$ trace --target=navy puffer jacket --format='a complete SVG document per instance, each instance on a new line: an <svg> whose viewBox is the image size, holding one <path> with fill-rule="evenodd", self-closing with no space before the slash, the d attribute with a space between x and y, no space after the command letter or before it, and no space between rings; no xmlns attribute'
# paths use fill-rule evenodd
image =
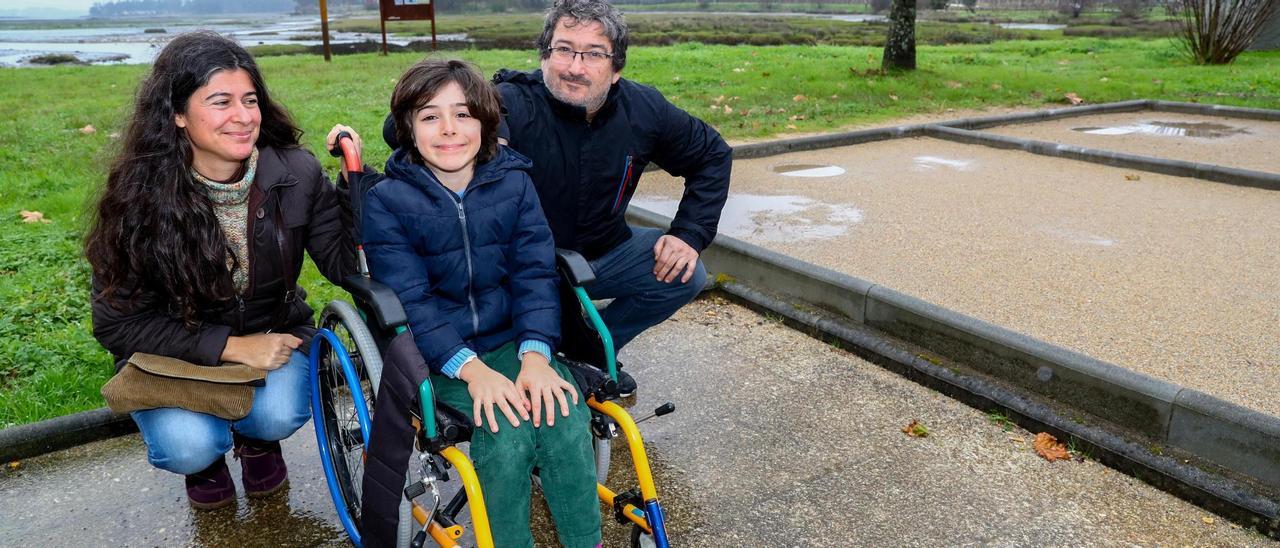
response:
<svg viewBox="0 0 1280 548"><path fill-rule="evenodd" d="M443 186L425 166L412 162L406 148L398 148L386 164L386 179L368 191L363 210L364 245L373 277L392 288L404 305L417 346L434 374L440 374L444 364L465 346L480 354L497 348L508 342L542 341L554 348L559 341L559 306L552 237L527 170L532 166L530 160L502 145L493 159L478 167L462 198Z"/></svg>

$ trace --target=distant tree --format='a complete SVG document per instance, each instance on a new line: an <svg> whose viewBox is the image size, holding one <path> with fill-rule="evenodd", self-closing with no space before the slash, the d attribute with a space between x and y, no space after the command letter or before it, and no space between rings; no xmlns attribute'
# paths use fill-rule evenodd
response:
<svg viewBox="0 0 1280 548"><path fill-rule="evenodd" d="M1120 17L1133 20L1144 19L1153 4L1152 0L1117 0L1116 4Z"/></svg>
<svg viewBox="0 0 1280 548"><path fill-rule="evenodd" d="M1251 46L1265 26L1280 10L1280 0L1182 0L1183 8L1179 36L1181 46L1194 62L1201 64L1228 64Z"/></svg>
<svg viewBox="0 0 1280 548"><path fill-rule="evenodd" d="M916 0L893 0L889 16L889 28L882 60L882 70L914 70L916 65L915 23L916 15Z"/></svg>
<svg viewBox="0 0 1280 548"><path fill-rule="evenodd" d="M967 10L971 13L976 13L976 6L978 0L962 0L963 4Z"/></svg>
<svg viewBox="0 0 1280 548"><path fill-rule="evenodd" d="M869 5L873 13L880 13L890 8L893 0L870 0Z"/></svg>

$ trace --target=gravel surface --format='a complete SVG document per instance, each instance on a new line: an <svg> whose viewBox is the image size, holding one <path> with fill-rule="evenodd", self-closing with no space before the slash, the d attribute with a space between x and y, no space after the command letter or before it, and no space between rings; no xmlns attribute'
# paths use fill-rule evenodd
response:
<svg viewBox="0 0 1280 548"><path fill-rule="evenodd" d="M1276 154L1280 136L1280 122L1145 111L1141 112L1084 116L1044 122L989 128L980 131L1010 136L1083 146L1098 149L1276 173L1280 173L1280 155Z"/></svg>
<svg viewBox="0 0 1280 548"><path fill-rule="evenodd" d="M912 138L735 162L731 197L721 223L722 233L916 296L945 307L1126 367L1275 415L1280 411L1280 262L1280 193L923 138ZM682 182L658 171L646 174L634 204L669 215L674 213ZM813 178L784 176L774 170L834 164L847 170L843 175Z"/></svg>
<svg viewBox="0 0 1280 548"><path fill-rule="evenodd" d="M641 385L638 395L626 402L635 417L667 400L676 404L676 413L641 424L674 546L877 546L1002 545L1275 546L1268 539L1090 460L1047 462L1030 450L1033 433L1003 426L989 416L743 308L713 297L701 299L630 345L621 357ZM0 546L345 546L315 458L314 436L308 426L285 443L292 484L286 495L210 512L194 512L186 507L180 478L147 466L137 435L92 444L4 467L0 475ZM611 486L626 487L630 461L621 443L615 445ZM628 530L605 518L606 546L626 546ZM535 513L539 545L555 546L543 510ZM929 437L909 438L900 429L914 419L928 427Z"/></svg>

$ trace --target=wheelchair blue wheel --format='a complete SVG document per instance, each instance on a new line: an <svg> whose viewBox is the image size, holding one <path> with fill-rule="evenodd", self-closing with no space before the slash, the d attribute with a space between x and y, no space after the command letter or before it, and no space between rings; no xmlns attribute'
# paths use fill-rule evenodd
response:
<svg viewBox="0 0 1280 548"><path fill-rule="evenodd" d="M375 386L372 379L380 378L382 364L376 346L366 327L351 306L339 300L327 306L321 316L321 329L312 345L312 391L313 419L326 480L340 520L355 545L360 546L361 501L364 466L364 453L374 401Z"/></svg>

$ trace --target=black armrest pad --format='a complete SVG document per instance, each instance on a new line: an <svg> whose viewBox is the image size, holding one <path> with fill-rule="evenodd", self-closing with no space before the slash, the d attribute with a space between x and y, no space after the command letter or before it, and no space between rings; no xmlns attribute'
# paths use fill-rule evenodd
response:
<svg viewBox="0 0 1280 548"><path fill-rule="evenodd" d="M391 288L371 279L357 274L347 277L343 282L343 288L351 294L358 308L371 316L368 320L380 330L390 330L402 325L407 325L408 321L407 316L397 296Z"/></svg>
<svg viewBox="0 0 1280 548"><path fill-rule="evenodd" d="M595 275L589 264L583 256L574 251L565 249L557 248L556 251L557 267L566 278L572 286L584 286L595 281Z"/></svg>

